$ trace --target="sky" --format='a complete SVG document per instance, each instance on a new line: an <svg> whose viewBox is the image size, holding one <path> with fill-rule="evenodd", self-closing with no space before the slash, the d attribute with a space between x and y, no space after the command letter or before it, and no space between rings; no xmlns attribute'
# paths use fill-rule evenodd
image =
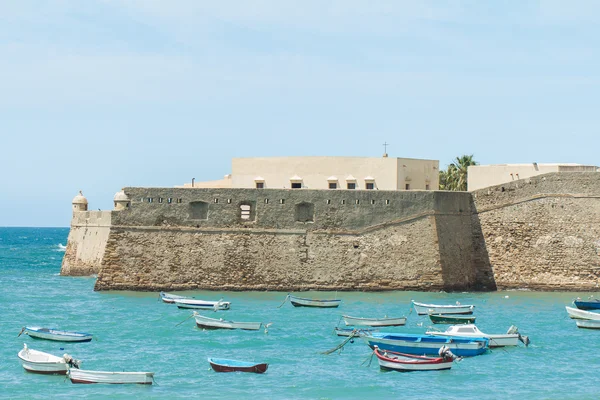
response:
<svg viewBox="0 0 600 400"><path fill-rule="evenodd" d="M300 156L382 156L384 141L390 157L437 159L442 169L457 156L471 153L480 164L565 162L600 166L600 111L600 2L592 0L448 1L265 0L243 1L161 0L0 0L0 226L70 226L72 198L82 189L91 209L111 209L113 195L125 186L173 187L187 182L220 179L231 171L232 157Z"/></svg>

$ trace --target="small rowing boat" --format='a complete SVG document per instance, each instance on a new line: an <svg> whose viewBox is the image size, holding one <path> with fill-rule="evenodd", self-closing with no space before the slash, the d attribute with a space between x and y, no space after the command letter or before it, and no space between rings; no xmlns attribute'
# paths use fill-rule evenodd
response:
<svg viewBox="0 0 600 400"><path fill-rule="evenodd" d="M585 310L599 310L600 308L600 299L597 299L592 296L586 300L583 300L579 298L575 299L573 303L578 309Z"/></svg>
<svg viewBox="0 0 600 400"><path fill-rule="evenodd" d="M474 305L462 305L458 302L454 305L446 305L430 304L415 302L413 299L412 303L419 316L420 315L435 314L472 314L473 312Z"/></svg>
<svg viewBox="0 0 600 400"><path fill-rule="evenodd" d="M176 304L178 308L185 309L201 309L222 310L230 310L230 302L220 300L218 301L209 301L194 299L189 299L174 299L174 303Z"/></svg>
<svg viewBox="0 0 600 400"><path fill-rule="evenodd" d="M374 332L378 332L378 330L365 329L347 328L340 328L336 327L335 330L336 335L342 337L348 337L352 335L356 337L357 336L359 336L372 333Z"/></svg>
<svg viewBox="0 0 600 400"><path fill-rule="evenodd" d="M163 292L162 291L158 294L163 302L171 304L175 303L175 299L176 300L193 299L192 298L184 296Z"/></svg>
<svg viewBox="0 0 600 400"><path fill-rule="evenodd" d="M39 327L23 327L18 336L24 334L33 338L50 340L64 342L90 342L94 338L92 334L81 332L65 331L56 329Z"/></svg>
<svg viewBox="0 0 600 400"><path fill-rule="evenodd" d="M429 314L430 320L435 324L473 324L477 318L474 316L449 315L438 314Z"/></svg>
<svg viewBox="0 0 600 400"><path fill-rule="evenodd" d="M406 317L390 318L386 317L382 318L362 318L343 315L343 318L346 326L358 326L381 327L398 326L402 326L406 324Z"/></svg>
<svg viewBox="0 0 600 400"><path fill-rule="evenodd" d="M566 306L566 309L570 318L574 319L595 320L600 320L600 313L598 313L582 310L579 309Z"/></svg>
<svg viewBox="0 0 600 400"><path fill-rule="evenodd" d="M196 324L199 328L212 330L215 329L231 329L254 330L258 330L262 327L262 322L237 322L220 319L209 318L194 312Z"/></svg>
<svg viewBox="0 0 600 400"><path fill-rule="evenodd" d="M118 384L152 384L153 382L154 372L122 372L100 371L85 370L69 368L68 373L67 373L72 383L92 384L93 383Z"/></svg>
<svg viewBox="0 0 600 400"><path fill-rule="evenodd" d="M578 328L593 329L600 329L600 320L590 320L576 319L576 324Z"/></svg>
<svg viewBox="0 0 600 400"><path fill-rule="evenodd" d="M341 302L341 299L312 299L299 297L288 295L289 299L291 303L294 307L303 307L326 308L335 308L339 306Z"/></svg>
<svg viewBox="0 0 600 400"><path fill-rule="evenodd" d="M268 368L268 363L256 363L236 360L213 358L207 358L213 370L217 372L241 372L260 373L264 373Z"/></svg>
<svg viewBox="0 0 600 400"><path fill-rule="evenodd" d="M489 340L486 338L444 337L422 334L408 334L378 333L377 332L359 336L373 349L376 344L380 349L385 350L416 355L437 355L439 349L443 346L447 346L456 356L466 357L480 355L487 351Z"/></svg>
<svg viewBox="0 0 600 400"><path fill-rule="evenodd" d="M66 354L60 357L47 353L31 349L24 343L24 348L17 354L24 369L29 372L43 374L56 374L65 375L69 367L79 368L80 364L80 360L73 359L70 355Z"/></svg>
<svg viewBox="0 0 600 400"><path fill-rule="evenodd" d="M381 350L378 346L374 346L374 353L378 360L381 370L390 371L390 370L402 372L419 371L423 371L446 370L451 369L454 358L453 354L446 348L443 356L437 357L420 356L385 350ZM442 352L442 348L438 351Z"/></svg>

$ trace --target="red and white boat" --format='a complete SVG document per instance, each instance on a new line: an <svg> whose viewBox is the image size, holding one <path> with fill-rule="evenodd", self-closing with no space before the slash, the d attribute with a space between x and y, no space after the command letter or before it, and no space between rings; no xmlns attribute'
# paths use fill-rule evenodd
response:
<svg viewBox="0 0 600 400"><path fill-rule="evenodd" d="M419 356L396 352L382 350L375 346L374 353L378 359L381 370L390 370L402 372L420 371L446 370L451 368L453 361L456 357L447 349L439 349L442 356L438 357Z"/></svg>

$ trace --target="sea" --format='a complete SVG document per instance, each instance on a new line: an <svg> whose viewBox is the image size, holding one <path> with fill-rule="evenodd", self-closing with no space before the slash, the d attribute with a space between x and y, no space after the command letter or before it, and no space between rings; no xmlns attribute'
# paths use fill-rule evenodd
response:
<svg viewBox="0 0 600 400"><path fill-rule="evenodd" d="M343 301L338 309L295 308L285 301L287 292L263 292L190 291L179 293L202 299L231 301L231 309L227 311L203 311L207 316L238 321L257 321L269 324L268 331L202 330L196 327L190 311L159 301L157 292L93 291L95 278L59 276L69 228L0 228L0 398L5 399L133 399L416 399L600 399L600 331L577 328L574 320L569 319L565 309L575 297L587 298L591 293L508 291L485 293L402 292L306 292L297 294L314 298L338 298ZM444 330L444 325L432 325L427 316L418 316L411 306L412 299L419 302L475 305L476 324L485 333L505 333L512 324L531 339L530 346L494 349L483 355L464 359L446 371L400 373L381 371L369 347L359 338L349 341L339 350L327 355L322 353L341 344L345 338L334 335L334 327L343 325L342 314L363 317L408 317L406 326L384 329L391 332L423 333L428 329ZM61 356L65 352L82 361L82 369L110 371L151 371L155 373L154 385L73 384L63 376L42 375L25 372L16 356L24 346ZM35 339L18 333L26 326L37 326L93 333L94 341L70 344ZM213 372L207 360L213 357L269 363L266 374Z"/></svg>

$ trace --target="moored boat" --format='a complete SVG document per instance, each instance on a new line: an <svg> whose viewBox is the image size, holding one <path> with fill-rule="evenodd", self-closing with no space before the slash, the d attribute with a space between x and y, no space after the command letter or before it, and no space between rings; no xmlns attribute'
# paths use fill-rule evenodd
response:
<svg viewBox="0 0 600 400"><path fill-rule="evenodd" d="M24 343L24 348L17 354L24 369L29 372L43 374L58 374L62 375L66 374L69 367L79 368L80 364L80 360L73 359L70 355L65 354L61 357L28 348L29 347Z"/></svg>
<svg viewBox="0 0 600 400"><path fill-rule="evenodd" d="M579 298L575 299L573 302L576 308L583 310L600 310L600 299L596 299L596 298L591 297L586 300L583 300Z"/></svg>
<svg viewBox="0 0 600 400"><path fill-rule="evenodd" d="M288 295L290 301L293 306L298 307L304 307L327 308L335 308L339 306L341 302L341 299L312 299L299 297Z"/></svg>
<svg viewBox="0 0 600 400"><path fill-rule="evenodd" d="M81 332L67 331L50 328L36 327L23 327L18 336L24 334L33 338L65 342L90 342L93 338L92 334Z"/></svg>
<svg viewBox="0 0 600 400"><path fill-rule="evenodd" d="M454 359L452 353L446 353L441 350L437 350L445 355L436 357L421 356L385 350L381 350L378 346L374 346L374 353L378 360L381 370L392 370L401 372L445 370L451 369Z"/></svg>
<svg viewBox="0 0 600 400"><path fill-rule="evenodd" d="M579 309L566 306L566 309L570 318L575 319L596 320L600 320L600 313L598 313L582 310Z"/></svg>
<svg viewBox="0 0 600 400"><path fill-rule="evenodd" d="M443 346L447 346L456 356L467 357L483 354L487 351L489 340L485 338L451 337L445 337L422 334L410 334L376 333L378 332L360 336L372 349L376 344L380 349L385 350L416 355L437 355L438 350Z"/></svg>
<svg viewBox="0 0 600 400"><path fill-rule="evenodd" d="M402 326L406 324L406 317L388 318L390 317L378 318L362 318L343 315L343 318L346 326L360 326L379 327L398 326Z"/></svg>
<svg viewBox="0 0 600 400"><path fill-rule="evenodd" d="M374 332L378 332L378 330L367 329L345 328L340 328L336 327L335 330L334 330L337 336L348 337L352 335L354 336L358 336L371 333Z"/></svg>
<svg viewBox="0 0 600 400"><path fill-rule="evenodd" d="M254 330L258 330L262 327L262 322L239 322L231 321L220 319L209 318L194 312L196 324L199 328L208 329L231 329Z"/></svg>
<svg viewBox="0 0 600 400"><path fill-rule="evenodd" d="M445 332L433 331L427 331L425 334L437 336L454 337L458 336L463 337L473 337L486 338L490 341L488 345L491 349L493 347L514 346L518 345L518 341L521 340L526 346L530 343L528 337L520 335L517 328L513 326L509 328L506 334L488 334L481 332L474 324L468 324L464 325L457 325L448 327Z"/></svg>
<svg viewBox="0 0 600 400"><path fill-rule="evenodd" d="M220 301L209 301L194 299L174 299L174 303L176 304L178 308L185 309L200 309L223 310L229 310L231 303L226 301L218 300Z"/></svg>
<svg viewBox="0 0 600 400"><path fill-rule="evenodd" d="M576 323L577 327L581 328L592 329L600 329L600 320L590 320L576 319Z"/></svg>
<svg viewBox="0 0 600 400"><path fill-rule="evenodd" d="M175 303L175 300L193 299L194 298L163 292L162 291L158 294L163 302L171 304Z"/></svg>
<svg viewBox="0 0 600 400"><path fill-rule="evenodd" d="M268 363L258 363L235 360L215 358L208 358L208 362L209 362L213 370L217 372L241 372L260 373L264 373L268 368Z"/></svg>
<svg viewBox="0 0 600 400"><path fill-rule="evenodd" d="M125 372L99 371L85 370L69 368L68 373L67 373L72 383L81 383L90 384L94 383L117 384L152 384L153 382L154 372Z"/></svg>
<svg viewBox="0 0 600 400"><path fill-rule="evenodd" d="M438 314L429 314L430 320L435 324L471 324L475 322L476 318L475 316L448 315Z"/></svg>
<svg viewBox="0 0 600 400"><path fill-rule="evenodd" d="M462 305L458 302L454 305L446 305L430 304L415 302L413 299L412 303L419 316L420 315L435 314L473 314L474 305Z"/></svg>

